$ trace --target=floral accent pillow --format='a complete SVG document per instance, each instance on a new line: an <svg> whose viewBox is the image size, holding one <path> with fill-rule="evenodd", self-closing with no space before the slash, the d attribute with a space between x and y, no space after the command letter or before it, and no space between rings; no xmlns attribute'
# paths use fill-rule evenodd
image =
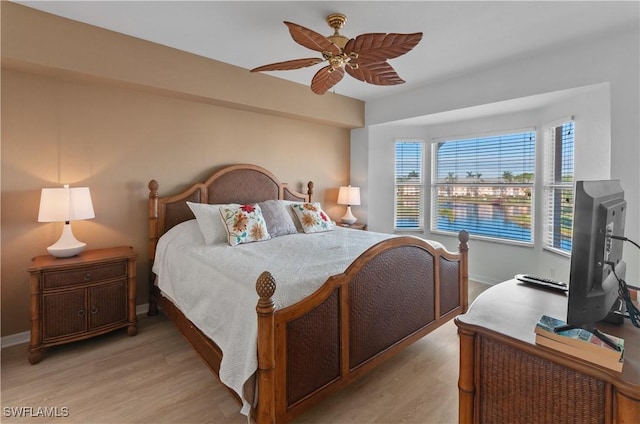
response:
<svg viewBox="0 0 640 424"><path fill-rule="evenodd" d="M322 210L319 202L312 203L295 203L290 206L296 214L302 226L305 233L313 233L329 231L333 230L333 223L324 211Z"/></svg>
<svg viewBox="0 0 640 424"><path fill-rule="evenodd" d="M267 240L271 238L268 232L266 224L260 208L257 204L248 204L229 207L220 207L220 213L226 228L228 237L228 242L230 246L235 246L242 243L248 243L258 241Z"/></svg>

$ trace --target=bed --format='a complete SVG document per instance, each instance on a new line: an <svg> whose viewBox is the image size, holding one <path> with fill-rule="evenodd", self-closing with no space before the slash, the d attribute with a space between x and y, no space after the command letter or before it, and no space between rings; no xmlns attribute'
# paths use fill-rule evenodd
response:
<svg viewBox="0 0 640 424"><path fill-rule="evenodd" d="M313 205L313 183L309 183L304 194L279 181L273 173L259 166L240 164L217 169L205 182L194 184L181 193L159 197L159 183L153 179L149 184L149 240L150 288L149 315L156 315L160 309L170 318L212 371L241 405L243 411L259 424L288 422L401 350L467 309L467 273L468 235L464 230L459 235L458 253L447 251L442 245L411 236L387 235L334 227L330 231L306 234L297 227L297 233L237 246L197 245L198 227L193 205L262 205L275 200L284 207ZM256 275L255 281L238 281L238 287L250 284L252 294L239 294L223 301L243 309L241 318L234 316L234 322L243 324L241 333L249 333L248 358L255 363L241 389L235 384L228 384L227 362L236 354L223 355L223 350L229 352L226 339L218 339L201 320L215 319L218 307L202 303L207 284L218 285L220 276L204 269L197 275L195 269L209 265L209 257L230 262L222 256L236 251L264 257L271 250L276 256L263 263L264 270ZM292 272L292 266L308 261L299 257L287 263L287 252L307 250L328 263L322 276L313 271ZM312 280L301 297L283 295L285 290L299 283L288 281L293 274ZM171 271L163 263L186 264L185 271ZM183 284L196 294L181 295L174 291ZM198 305L193 308L181 300L185 296L196 299ZM342 258L330 252L341 249L350 253Z"/></svg>

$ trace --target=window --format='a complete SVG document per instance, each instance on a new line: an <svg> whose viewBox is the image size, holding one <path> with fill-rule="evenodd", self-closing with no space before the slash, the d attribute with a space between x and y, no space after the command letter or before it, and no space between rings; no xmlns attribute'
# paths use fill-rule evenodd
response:
<svg viewBox="0 0 640 424"><path fill-rule="evenodd" d="M569 117L565 122L556 125L552 124L546 127L544 133L545 155L545 176L544 181L545 203L544 236L544 247L563 252L570 253L572 245L572 234L574 191L574 121Z"/></svg>
<svg viewBox="0 0 640 424"><path fill-rule="evenodd" d="M456 232L465 228L472 235L494 239L528 243L533 243L533 188L534 180L536 135L534 129L521 132L433 143L432 211L431 218L431 231Z"/></svg>
<svg viewBox="0 0 640 424"><path fill-rule="evenodd" d="M421 141L409 140L395 142L395 203L394 226L396 230L419 230L423 229L424 204L423 169L423 144Z"/></svg>

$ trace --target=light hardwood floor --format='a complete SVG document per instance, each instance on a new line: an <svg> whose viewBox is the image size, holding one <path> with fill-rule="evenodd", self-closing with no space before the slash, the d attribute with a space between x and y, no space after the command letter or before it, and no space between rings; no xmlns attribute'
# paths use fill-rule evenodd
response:
<svg viewBox="0 0 640 424"><path fill-rule="evenodd" d="M217 423L244 424L248 421L239 412L239 407L206 367L168 319L161 314L155 317L139 316L138 336L128 337L125 331L118 331L92 339L47 349L43 361L31 366L27 359L27 344L2 349L1 368L1 423ZM297 419L295 423L457 423L458 403L457 388L459 349L456 325L451 321L384 363L370 374L360 379ZM31 407L34 415L39 407L57 407L60 416L68 410L68 417L49 418L43 417L19 418L8 416L12 408ZM489 286L470 281L470 300Z"/></svg>

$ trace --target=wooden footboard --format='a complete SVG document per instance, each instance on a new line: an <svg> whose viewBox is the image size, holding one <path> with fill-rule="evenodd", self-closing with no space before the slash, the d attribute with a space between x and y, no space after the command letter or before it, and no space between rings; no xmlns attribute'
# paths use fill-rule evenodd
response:
<svg viewBox="0 0 640 424"><path fill-rule="evenodd" d="M312 295L297 304L276 311L272 297L276 289L276 282L270 273L264 272L257 280L256 289L260 299L257 306L258 322L258 405L254 415L258 424L289 421L310 407L351 382L403 348L414 342L457 315L466 311L468 304L467 233L463 230L459 235L459 252L454 254L414 237L397 237L379 243L368 250L352 263L344 273L332 277Z"/></svg>

